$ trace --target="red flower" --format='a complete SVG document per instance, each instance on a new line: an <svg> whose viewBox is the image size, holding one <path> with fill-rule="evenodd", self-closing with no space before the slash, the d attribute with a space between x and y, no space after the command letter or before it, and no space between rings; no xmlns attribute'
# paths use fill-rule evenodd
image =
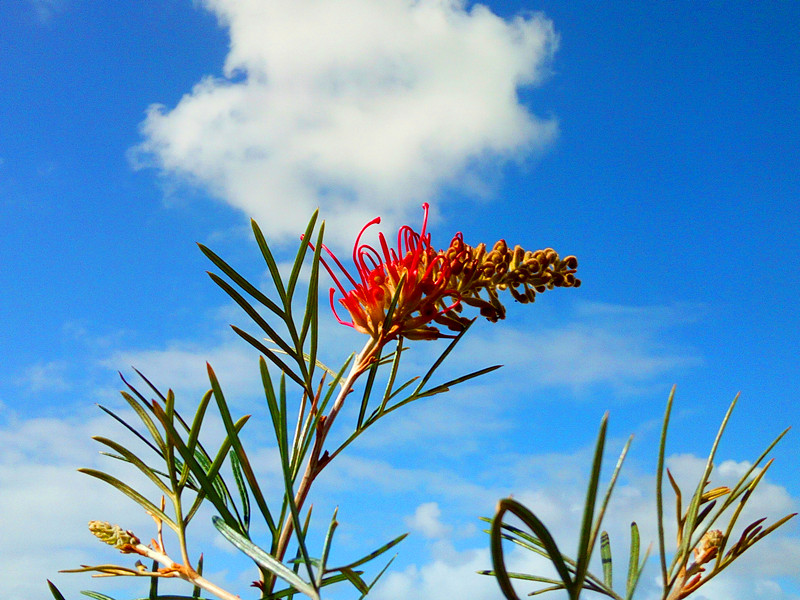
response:
<svg viewBox="0 0 800 600"><path fill-rule="evenodd" d="M410 339L434 339L447 336L429 324L435 319L457 307L460 301L460 294L449 287L451 271L449 261L430 246L430 234L426 233L429 205L423 203L424 217L421 232L417 233L408 225L398 229L397 249L390 248L383 234L379 233L380 252L368 244L361 244L362 235L371 226L380 223L380 216L364 225L355 242L352 255L358 278L353 277L336 257L327 247L323 248L353 288L348 291L326 261L322 261L337 286L330 290L331 307L337 320L384 343L401 335ZM334 301L337 290L343 296L338 300L350 315L351 322L342 320L336 311ZM387 323L387 316L396 294L397 302Z"/></svg>

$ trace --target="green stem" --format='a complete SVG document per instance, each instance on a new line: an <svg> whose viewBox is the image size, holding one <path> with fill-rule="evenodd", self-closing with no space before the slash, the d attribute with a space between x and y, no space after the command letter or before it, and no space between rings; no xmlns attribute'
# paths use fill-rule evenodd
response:
<svg viewBox="0 0 800 600"><path fill-rule="evenodd" d="M317 428L315 441L300 484L295 494L294 501L298 511L302 508L315 478L331 460L327 457L323 458L323 449L325 441L334 421L344 404L345 399L350 393L358 377L366 371L370 365L376 349L380 346L378 340L371 338L358 355L349 373L343 382L332 408L327 416L320 420ZM279 562L283 560L294 529L291 515L287 515L282 528L276 549L275 556ZM270 593L276 581L272 577L269 587Z"/></svg>

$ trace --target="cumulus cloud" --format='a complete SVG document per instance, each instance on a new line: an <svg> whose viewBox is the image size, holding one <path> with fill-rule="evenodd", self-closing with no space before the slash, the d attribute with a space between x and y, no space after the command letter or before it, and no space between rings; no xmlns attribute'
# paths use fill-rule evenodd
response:
<svg viewBox="0 0 800 600"><path fill-rule="evenodd" d="M493 600L499 597L499 589L495 581L489 577L478 575L476 571L486 569L491 563L488 550L483 549L466 551L456 554L448 560L437 558L429 563L419 566L411 566L402 571L389 572L372 595L377 600L394 600L400 598L425 598L431 600L458 598L473 600Z"/></svg>
<svg viewBox="0 0 800 600"><path fill-rule="evenodd" d="M314 207L324 206L324 217L348 233L379 212L392 222L442 189L475 177L481 166L524 157L551 142L558 128L554 120L534 117L518 99L518 88L541 83L558 40L551 22L539 14L504 20L479 3L468 8L463 0L346 0L334 3L327 0L205 0L204 4L230 32L230 46L223 77L207 76L173 108L153 104L142 126L144 140L131 154L136 165L152 165L209 190L214 196L258 219L271 236L297 236Z"/></svg>

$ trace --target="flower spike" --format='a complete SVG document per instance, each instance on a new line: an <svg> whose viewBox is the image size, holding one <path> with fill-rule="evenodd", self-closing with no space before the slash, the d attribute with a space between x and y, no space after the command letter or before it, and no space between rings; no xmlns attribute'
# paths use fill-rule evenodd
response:
<svg viewBox="0 0 800 600"><path fill-rule="evenodd" d="M361 241L367 229L382 222L378 216L363 226L356 238L352 252L357 277L353 277L328 247L322 246L332 262L353 288L347 291L331 265L323 258L322 263L335 282L330 294L331 307L337 321L373 337L380 346L400 335L409 339L434 339L454 336L441 332L433 323L443 325L453 332L462 332L470 320L459 314L465 304L479 308L481 314L493 322L505 318L505 308L499 300L497 292L508 289L514 299L523 303L533 302L536 293L555 287L579 287L580 281L574 277L578 260L572 255L562 260L551 248L534 252L525 251L519 245L510 250L502 239L487 253L485 243L474 248L464 243L462 233L456 233L447 249L436 251L431 245L431 235L427 231L429 205L424 203L422 229L417 233L409 224L398 228L396 249L390 247L383 233L378 234L378 249ZM344 321L336 311L335 302L337 291L341 296L338 301L349 313L351 321ZM395 296L397 300L388 324L387 316Z"/></svg>

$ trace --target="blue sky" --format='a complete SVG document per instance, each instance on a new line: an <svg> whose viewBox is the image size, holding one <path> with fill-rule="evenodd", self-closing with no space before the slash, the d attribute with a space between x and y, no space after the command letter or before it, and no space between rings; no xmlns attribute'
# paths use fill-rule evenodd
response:
<svg viewBox="0 0 800 600"><path fill-rule="evenodd" d="M323 511L340 503L343 556L366 550L404 530L413 531L377 598L452 597L463 586L475 600L499 597L489 579L473 582L468 573L487 566L486 541L475 519L509 492L551 516L555 530L569 537L599 418L608 409L615 444L636 433L628 477L611 533L651 507L655 433L670 386L679 386L670 450L675 471L692 474L732 396L743 393L720 454L729 477L785 427L800 422L797 313L800 199L800 6L793 3L443 2L169 0L157 3L90 3L83 0L17 0L0 4L0 369L0 545L18 549L0 568L12 598L45 598L44 578L51 577L74 596L91 585L86 578L56 574L57 569L112 559L85 532L85 522L106 512L148 526L124 500L73 472L79 466L103 465L88 437L114 430L94 404L122 407L116 371L138 367L191 403L202 394L205 359L217 367L238 411L260 413L255 358L226 324L248 324L203 272L210 267L194 242L207 244L258 282L265 276L246 223L256 216L285 261L314 206L328 222L329 244L345 256L360 225L380 213L388 232L404 221L419 226L422 201L431 202L433 243L442 248L458 230L470 244L503 238L531 249L550 246L580 258L581 289L546 292L533 306L513 307L505 323L477 325L458 360L507 364L506 369L440 400L412 407L359 446L323 481L316 501ZM800 598L800 533L792 524L745 567L720 577L704 598ZM794 431L779 447L760 506L772 519L799 509L798 444ZM332 322L325 331L328 354L338 361L361 343ZM220 578L234 583L239 571L223 553L216 568ZM217 548L210 526L198 534L199 546ZM43 542L44 531L60 531L54 550ZM270 445L256 436L267 471Z"/></svg>

